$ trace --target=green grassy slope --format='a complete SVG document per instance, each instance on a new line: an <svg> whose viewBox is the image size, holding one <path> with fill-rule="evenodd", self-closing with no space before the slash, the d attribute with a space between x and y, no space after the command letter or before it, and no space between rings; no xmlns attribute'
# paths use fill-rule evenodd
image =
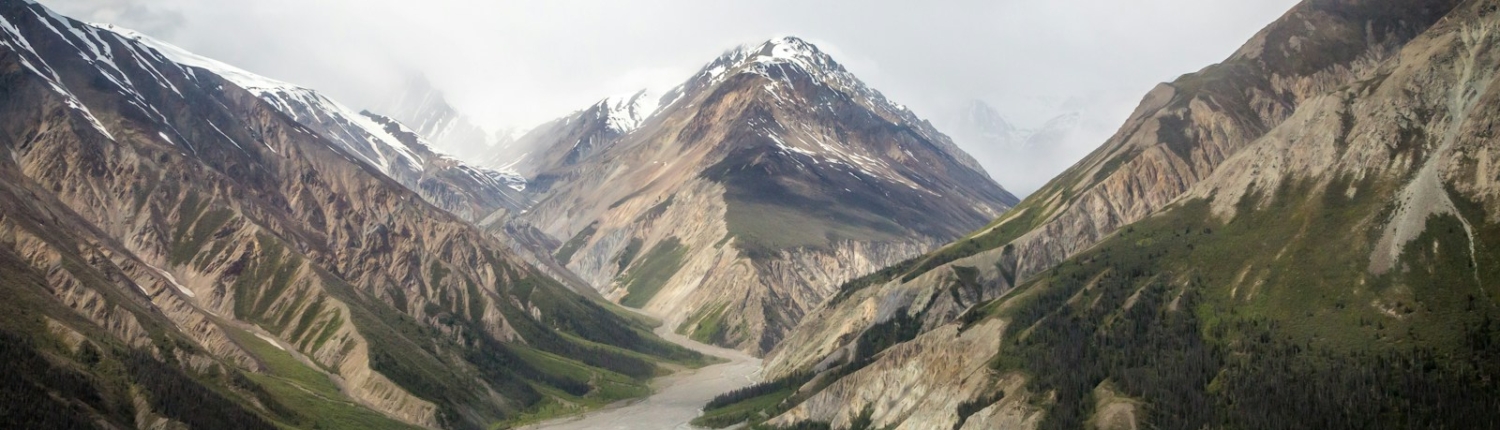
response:
<svg viewBox="0 0 1500 430"><path fill-rule="evenodd" d="M636 308L643 307L664 287L668 280L680 270L688 253L688 248L675 238L670 238L659 243L643 256L638 264L622 274L621 282L628 292L620 301L621 305Z"/></svg>

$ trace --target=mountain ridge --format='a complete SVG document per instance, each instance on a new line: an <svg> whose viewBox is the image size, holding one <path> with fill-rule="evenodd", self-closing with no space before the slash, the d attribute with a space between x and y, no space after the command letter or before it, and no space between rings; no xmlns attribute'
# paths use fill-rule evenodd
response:
<svg viewBox="0 0 1500 430"><path fill-rule="evenodd" d="M482 128L474 124L470 118L449 104L444 93L438 89L422 74L414 73L409 76L401 90L377 105L374 111L386 113L391 117L411 126L412 130L435 144L435 146L462 159L473 159L481 156L489 150L493 143L490 134Z"/></svg>
<svg viewBox="0 0 1500 430"><path fill-rule="evenodd" d="M340 142L325 137L267 99L208 69L177 63L134 38L62 17L33 2L0 2L0 84L8 95L0 107L0 190L13 205L0 205L0 286L9 296L0 322L7 357L26 357L0 390L26 394L8 419L43 426L254 428L356 426L371 428L435 427L474 428L527 418L548 403L566 400L582 408L641 393L659 361L691 365L703 359L651 336L647 324L570 291L513 254L496 236L431 203ZM623 391L598 392L595 384L612 384Z"/></svg>

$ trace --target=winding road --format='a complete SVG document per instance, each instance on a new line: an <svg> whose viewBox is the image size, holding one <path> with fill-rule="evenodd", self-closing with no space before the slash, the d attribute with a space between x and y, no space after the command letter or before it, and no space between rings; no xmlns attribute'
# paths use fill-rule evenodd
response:
<svg viewBox="0 0 1500 430"><path fill-rule="evenodd" d="M640 430L695 429L688 422L699 415L700 408L715 396L756 382L761 368L761 360L739 351L702 344L672 332L664 325L655 331L662 338L705 354L721 357L731 361L697 369L684 370L652 381L655 393L644 399L623 402L582 415L563 418L522 427L517 430Z"/></svg>

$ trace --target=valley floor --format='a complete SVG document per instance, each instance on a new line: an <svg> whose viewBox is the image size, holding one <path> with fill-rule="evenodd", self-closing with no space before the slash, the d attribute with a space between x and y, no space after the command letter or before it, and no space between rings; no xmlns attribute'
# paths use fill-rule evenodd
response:
<svg viewBox="0 0 1500 430"><path fill-rule="evenodd" d="M568 417L522 427L517 430L638 430L691 429L689 421L698 416L703 405L717 395L750 385L758 380L762 360L739 351L721 348L696 342L673 332L670 327L664 325L656 330L657 335L669 341L705 354L723 358L730 361L697 369L687 369L653 381L654 394L644 399L627 401L579 416Z"/></svg>

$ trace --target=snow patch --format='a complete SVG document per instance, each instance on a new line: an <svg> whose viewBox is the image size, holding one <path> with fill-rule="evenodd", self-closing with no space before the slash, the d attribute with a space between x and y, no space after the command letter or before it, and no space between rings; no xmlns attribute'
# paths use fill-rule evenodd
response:
<svg viewBox="0 0 1500 430"><path fill-rule="evenodd" d="M259 333L253 333L254 335L262 340L283 351L287 351L287 349L280 344L280 342L273 338Z"/></svg>
<svg viewBox="0 0 1500 430"><path fill-rule="evenodd" d="M191 298L196 297L195 293L190 290L178 282L176 278L170 273L158 267L147 264L149 265L146 266L154 270L159 274L172 286L182 294Z"/></svg>
<svg viewBox="0 0 1500 430"><path fill-rule="evenodd" d="M219 61L198 55L176 46L159 40L130 29L108 24L101 24L98 28L109 31L153 49L173 62L183 66L204 69L222 77L248 90L255 89L273 89L298 88L294 85L258 75Z"/></svg>
<svg viewBox="0 0 1500 430"><path fill-rule="evenodd" d="M619 133L627 133L633 131L641 126L660 108L659 104L660 100L651 96L648 91L642 90L633 94L612 96L601 101L597 106L602 110L601 114L608 127Z"/></svg>
<svg viewBox="0 0 1500 430"><path fill-rule="evenodd" d="M80 112L93 127L111 141L116 140L113 136L82 102L62 85L61 80L55 72L35 50L26 38L22 36L18 28L4 17L0 17L0 28L11 41L0 39L0 44L13 50L17 51L19 59L23 66L47 82L54 91L65 98L65 104L76 111ZM25 54L30 54L31 59Z"/></svg>
<svg viewBox="0 0 1500 430"><path fill-rule="evenodd" d="M115 34L125 40L139 44L167 60L182 68L191 77L198 80L198 75L191 70L195 68L212 73L250 92L300 123L316 123L331 130L327 138L389 176L398 168L420 168L423 164L423 158L377 123L353 110L310 89L258 75L219 61L198 55L176 46L126 28L105 24L100 24L93 27Z"/></svg>
<svg viewBox="0 0 1500 430"><path fill-rule="evenodd" d="M239 143L225 133L215 124L211 121L206 121L215 131L227 140L237 148L244 149Z"/></svg>

